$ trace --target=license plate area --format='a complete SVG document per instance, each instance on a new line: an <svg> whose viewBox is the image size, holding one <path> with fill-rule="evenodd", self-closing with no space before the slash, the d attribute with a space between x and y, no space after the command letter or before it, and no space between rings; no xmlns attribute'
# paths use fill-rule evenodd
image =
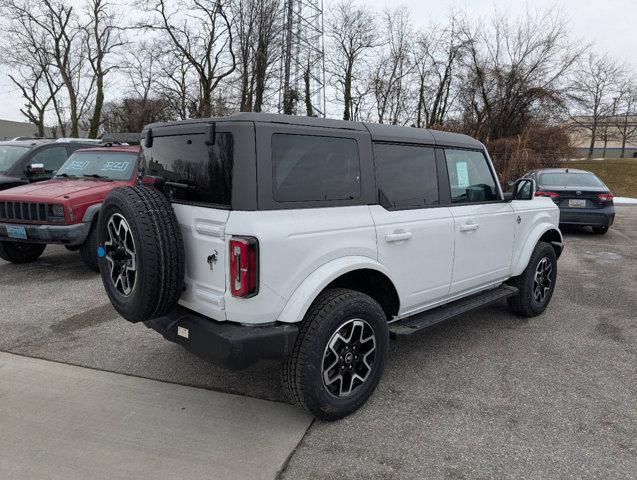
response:
<svg viewBox="0 0 637 480"><path fill-rule="evenodd" d="M568 202L568 206L572 208L585 208L586 206L586 200L582 199L569 199Z"/></svg>
<svg viewBox="0 0 637 480"><path fill-rule="evenodd" d="M25 227L11 226L6 226L6 229L8 237L12 238L21 239L27 239L27 236Z"/></svg>

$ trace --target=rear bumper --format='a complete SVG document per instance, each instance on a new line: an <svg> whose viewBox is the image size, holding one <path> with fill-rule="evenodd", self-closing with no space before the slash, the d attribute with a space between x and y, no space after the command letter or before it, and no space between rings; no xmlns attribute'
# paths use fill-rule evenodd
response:
<svg viewBox="0 0 637 480"><path fill-rule="evenodd" d="M9 223L0 223L0 240L33 243L58 244L73 246L80 245L84 243L88 235L92 223L89 222L71 225L40 225ZM24 227L27 235L27 240L16 239L8 237L6 226Z"/></svg>
<svg viewBox="0 0 637 480"><path fill-rule="evenodd" d="M560 218L559 223L562 225L573 225L596 226L605 226L609 227L613 224L615 216L615 209L613 205L602 208L585 208L581 209L573 208L560 208Z"/></svg>
<svg viewBox="0 0 637 480"><path fill-rule="evenodd" d="M158 332L166 339L182 346L197 356L232 369L238 369L245 368L263 359L282 359L291 353L298 331L298 326L289 324L271 324L264 326L246 326L230 322L218 322L182 307L178 307L166 316L144 322L145 326Z"/></svg>

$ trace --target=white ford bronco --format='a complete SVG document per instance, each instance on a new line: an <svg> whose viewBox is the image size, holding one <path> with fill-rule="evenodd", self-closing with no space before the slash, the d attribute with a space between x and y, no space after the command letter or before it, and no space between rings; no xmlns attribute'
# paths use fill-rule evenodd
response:
<svg viewBox="0 0 637 480"><path fill-rule="evenodd" d="M282 360L282 383L290 400L320 419L333 420L354 412L368 399L379 382L387 358L389 338L410 335L462 313L506 298L512 311L527 318L542 313L550 301L556 283L557 260L563 248L557 206L548 198L534 197L534 180L519 180L508 195L503 193L484 145L465 135L414 128L281 115L242 113L227 117L148 125L142 135L140 186L115 188L102 205L98 229L98 252L102 279L112 304L125 319L143 324L200 356L233 368L243 368L261 359Z"/></svg>

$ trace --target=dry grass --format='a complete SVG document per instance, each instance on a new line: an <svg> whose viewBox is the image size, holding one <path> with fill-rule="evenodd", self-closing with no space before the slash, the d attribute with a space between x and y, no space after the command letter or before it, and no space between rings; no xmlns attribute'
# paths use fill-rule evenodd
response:
<svg viewBox="0 0 637 480"><path fill-rule="evenodd" d="M572 161L567 163L572 167L593 172L608 186L614 195L637 198L637 159L628 158L630 159L616 159L585 161Z"/></svg>

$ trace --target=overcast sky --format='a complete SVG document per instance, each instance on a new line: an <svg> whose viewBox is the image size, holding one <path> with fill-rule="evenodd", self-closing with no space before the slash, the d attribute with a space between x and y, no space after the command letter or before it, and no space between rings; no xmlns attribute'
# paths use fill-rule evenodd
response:
<svg viewBox="0 0 637 480"><path fill-rule="evenodd" d="M637 0L563 0L557 4L560 11L568 20L573 39L581 39L587 42L594 41L596 50L607 53L622 61L630 62L637 72ZM491 15L494 10L516 16L524 12L527 4L533 9L543 9L553 7L557 2L549 0L538 0L526 2L518 0L468 0L464 1L450 0L407 0L401 1L379 0L358 0L379 11L386 7L394 7L405 3L413 14L412 19L416 26L425 26L433 22L442 21L452 9L466 9L470 17L486 17ZM10 84L4 67L0 66L0 119L15 120L21 121L24 119L19 110L23 103L15 89ZM325 0L325 8L328 9L332 1ZM111 96L118 93L110 91ZM79 0L70 0L77 4Z"/></svg>

